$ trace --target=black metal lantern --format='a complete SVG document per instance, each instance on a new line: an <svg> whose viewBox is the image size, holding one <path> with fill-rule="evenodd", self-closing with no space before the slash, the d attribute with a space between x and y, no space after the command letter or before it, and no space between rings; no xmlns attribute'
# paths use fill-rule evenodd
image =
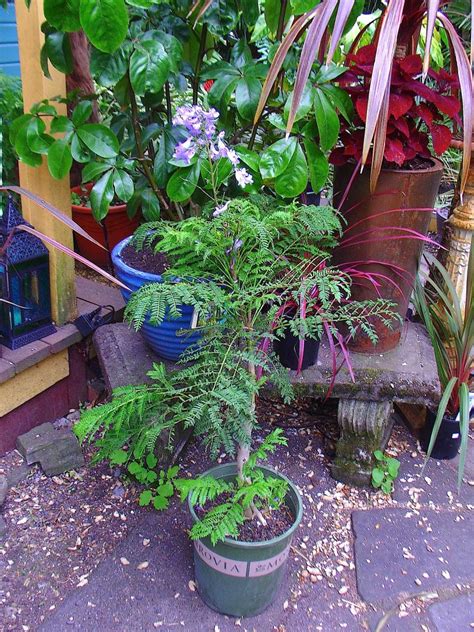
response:
<svg viewBox="0 0 474 632"><path fill-rule="evenodd" d="M24 231L14 229L20 225L28 225L16 208L11 198L9 198L0 223L0 300L0 319L0 342L12 349L18 348L55 332L56 328L52 325L49 270L49 253L42 241L35 236Z"/></svg>

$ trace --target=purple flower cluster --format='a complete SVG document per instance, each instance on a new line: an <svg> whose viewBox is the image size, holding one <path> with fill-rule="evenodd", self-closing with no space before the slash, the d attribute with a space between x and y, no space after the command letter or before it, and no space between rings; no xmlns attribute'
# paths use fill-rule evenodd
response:
<svg viewBox="0 0 474 632"><path fill-rule="evenodd" d="M190 164L195 155L200 153L214 161L223 158L229 159L235 169L239 163L239 158L235 150L229 147L225 142L225 132L217 133L217 121L220 114L213 108L207 111L198 105L185 105L177 108L176 113L173 119L173 124L184 127L188 134L187 139L176 146L173 156L174 160L182 162L186 166ZM234 173L238 183L242 187L252 183L253 179L245 168L236 168Z"/></svg>

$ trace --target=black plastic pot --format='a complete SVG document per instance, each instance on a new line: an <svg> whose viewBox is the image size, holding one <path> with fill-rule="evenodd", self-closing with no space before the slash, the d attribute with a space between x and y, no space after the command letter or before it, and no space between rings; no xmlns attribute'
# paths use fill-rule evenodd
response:
<svg viewBox="0 0 474 632"><path fill-rule="evenodd" d="M461 439L460 422L454 417L445 414L442 421L430 457L441 460L449 460L455 458L460 447ZM428 410L425 423L420 440L422 449L427 452L436 417L434 412Z"/></svg>
<svg viewBox="0 0 474 632"><path fill-rule="evenodd" d="M196 585L202 600L211 608L221 613L236 617L247 617L254 616L264 611L273 601L283 580L293 535L302 518L302 500L295 486L283 475L268 467L260 467L265 475L284 479L289 485L288 493L285 500L294 518L293 525L283 534L270 540L257 542L241 542L228 538L212 546L210 538L194 541L194 560ZM236 475L236 464L232 463L215 467L203 474L232 481ZM188 502L193 521L197 522L197 517L190 503Z"/></svg>
<svg viewBox="0 0 474 632"><path fill-rule="evenodd" d="M283 337L278 339L274 340L273 345L274 350L283 366L296 371L298 367L299 347L299 339L287 328L284 333ZM305 369L316 364L320 341L309 338L305 340L303 356L302 369Z"/></svg>

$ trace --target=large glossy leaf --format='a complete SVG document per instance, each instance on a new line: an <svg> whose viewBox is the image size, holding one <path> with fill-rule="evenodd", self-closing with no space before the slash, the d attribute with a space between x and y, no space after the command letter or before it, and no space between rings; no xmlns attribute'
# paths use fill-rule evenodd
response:
<svg viewBox="0 0 474 632"><path fill-rule="evenodd" d="M333 147L337 141L340 127L339 118L333 106L322 90L317 89L314 93L314 103L315 115L319 133L321 150L328 151Z"/></svg>
<svg viewBox="0 0 474 632"><path fill-rule="evenodd" d="M72 157L69 143L63 139L57 139L51 146L48 151L47 160L49 172L53 178L60 179L64 178L69 172L72 166Z"/></svg>
<svg viewBox="0 0 474 632"><path fill-rule="evenodd" d="M80 0L44 0L43 4L45 17L49 24L61 31L72 32L79 30L81 27L79 16L79 10Z"/></svg>
<svg viewBox="0 0 474 632"><path fill-rule="evenodd" d="M166 125L164 129L159 141L158 150L155 157L153 171L154 169L154 175L157 185L161 188L165 187L169 176L173 169L173 167L169 162L172 157L177 143L184 140L185 132L178 128L174 128L170 125Z"/></svg>
<svg viewBox="0 0 474 632"><path fill-rule="evenodd" d="M312 189L316 194L320 191L326 182L329 172L329 164L327 158L316 143L309 139L306 138L303 140L307 158L309 174Z"/></svg>
<svg viewBox="0 0 474 632"><path fill-rule="evenodd" d="M80 0L80 19L81 25L90 42L98 49L107 53L111 53L118 49L124 40L127 34L128 24L128 14L124 0Z"/></svg>
<svg viewBox="0 0 474 632"><path fill-rule="evenodd" d="M130 200L133 195L134 191L134 186L133 181L130 175L125 171L121 169L117 169L114 174L113 179L114 189L116 194L122 201L127 202Z"/></svg>
<svg viewBox="0 0 474 632"><path fill-rule="evenodd" d="M84 164L88 163L91 159L91 155L89 151L82 141L81 141L76 133L74 133L71 138L71 153L74 160L79 163Z"/></svg>
<svg viewBox="0 0 474 632"><path fill-rule="evenodd" d="M59 32L52 32L47 35L45 39L45 49L48 57L54 67L64 74L70 74L73 69L73 60L69 37L67 33Z"/></svg>
<svg viewBox="0 0 474 632"><path fill-rule="evenodd" d="M84 168L82 172L82 180L84 183L95 182L99 176L112 167L109 164L101 162L95 162L91 161Z"/></svg>
<svg viewBox="0 0 474 632"><path fill-rule="evenodd" d="M131 49L131 45L127 42L112 54L105 53L92 47L90 65L91 73L97 83L102 86L107 87L112 87L124 76L127 71Z"/></svg>
<svg viewBox="0 0 474 632"><path fill-rule="evenodd" d="M178 202L182 202L188 199L195 191L199 179L200 171L200 163L196 161L196 163L187 167L178 169L173 173L168 182L166 189L168 195L171 200Z"/></svg>
<svg viewBox="0 0 474 632"><path fill-rule="evenodd" d="M158 93L163 87L168 78L170 70L170 63L168 55L161 43L153 40L146 40L139 44L132 55L130 61L130 80L135 93L141 96L147 93Z"/></svg>
<svg viewBox="0 0 474 632"><path fill-rule="evenodd" d="M298 196L306 189L308 180L308 168L303 150L299 144L298 144L287 168L283 173L276 178L275 183L275 191L281 196L287 198L292 198Z"/></svg>
<svg viewBox="0 0 474 632"><path fill-rule="evenodd" d="M91 116L93 111L92 104L90 101L81 101L74 109L72 116L72 121L74 126L78 127L82 125L88 121Z"/></svg>
<svg viewBox="0 0 474 632"><path fill-rule="evenodd" d="M253 77L244 77L238 81L236 88L235 96L237 109L241 117L245 120L252 120L256 110L262 87L260 81Z"/></svg>
<svg viewBox="0 0 474 632"><path fill-rule="evenodd" d="M77 134L84 144L93 152L97 155L103 158L111 158L117 155L119 151L119 143L117 138L110 129L108 129L105 125L92 123L90 124L85 124L77 129Z"/></svg>
<svg viewBox="0 0 474 632"><path fill-rule="evenodd" d="M113 172L112 170L105 173L96 183L91 190L89 198L90 199L93 215L97 221L101 221L106 217L112 200L114 195L113 176Z"/></svg>
<svg viewBox="0 0 474 632"><path fill-rule="evenodd" d="M286 138L278 141L268 147L261 155L259 168L263 180L270 180L279 176L286 170L294 154L298 144L296 138Z"/></svg>
<svg viewBox="0 0 474 632"><path fill-rule="evenodd" d="M236 146L235 149L241 161L253 170L253 171L258 172L259 168L260 157L256 151L251 150L244 146Z"/></svg>
<svg viewBox="0 0 474 632"><path fill-rule="evenodd" d="M30 147L28 139L29 137L31 143L32 136L38 136L38 125L36 117L27 117L25 114L26 118L22 117L21 122L13 134L15 151L16 151L22 161L27 165L35 167L41 165L42 161L41 155L33 151ZM35 133L33 135L31 130Z"/></svg>

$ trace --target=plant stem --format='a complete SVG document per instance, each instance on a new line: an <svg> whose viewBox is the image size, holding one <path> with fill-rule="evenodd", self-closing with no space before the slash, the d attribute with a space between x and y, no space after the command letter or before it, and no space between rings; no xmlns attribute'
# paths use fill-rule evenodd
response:
<svg viewBox="0 0 474 632"><path fill-rule="evenodd" d="M205 51L205 45L207 37L207 24L203 24L201 32L199 48L195 69L195 74L193 84L193 104L196 105L198 98L199 84L200 74L203 58Z"/></svg>
<svg viewBox="0 0 474 632"><path fill-rule="evenodd" d="M156 183L152 174L148 163L148 159L145 155L142 144L141 131L138 115L138 108L135 95L131 86L130 80L129 79L130 89L130 98L132 117L132 123L138 156L142 165L145 176L153 192L159 201L161 206L164 210L169 219L176 219L172 213L169 205Z"/></svg>
<svg viewBox="0 0 474 632"><path fill-rule="evenodd" d="M172 110L171 103L170 86L169 81L166 81L165 86L166 111L167 115L167 120L170 125L171 125L172 121Z"/></svg>
<svg viewBox="0 0 474 632"><path fill-rule="evenodd" d="M279 20L277 29L276 38L277 41L281 41L285 25L285 17L287 5L287 0L282 0L281 3L281 7L279 16Z"/></svg>

